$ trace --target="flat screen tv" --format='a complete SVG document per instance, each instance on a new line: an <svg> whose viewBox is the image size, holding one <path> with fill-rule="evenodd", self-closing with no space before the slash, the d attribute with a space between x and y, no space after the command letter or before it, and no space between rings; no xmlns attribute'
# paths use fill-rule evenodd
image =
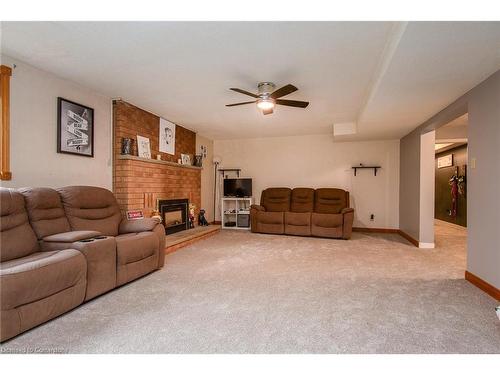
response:
<svg viewBox="0 0 500 375"><path fill-rule="evenodd" d="M223 192L225 197L252 197L252 178L225 178L224 181L224 188Z"/></svg>

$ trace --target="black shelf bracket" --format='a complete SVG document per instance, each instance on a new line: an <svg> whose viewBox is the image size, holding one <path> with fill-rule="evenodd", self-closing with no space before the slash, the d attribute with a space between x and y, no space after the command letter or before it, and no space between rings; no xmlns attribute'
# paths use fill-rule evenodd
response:
<svg viewBox="0 0 500 375"><path fill-rule="evenodd" d="M357 174L357 169L373 169L374 173L374 176L377 176L377 170L382 168L380 167L382 166L367 166L359 165L361 166L356 166L351 168L354 170L354 176L358 175Z"/></svg>
<svg viewBox="0 0 500 375"><path fill-rule="evenodd" d="M240 168L230 168L228 169L218 169L218 171L222 173L223 177L224 178L228 177L224 174L227 172L236 172L239 179L241 170Z"/></svg>

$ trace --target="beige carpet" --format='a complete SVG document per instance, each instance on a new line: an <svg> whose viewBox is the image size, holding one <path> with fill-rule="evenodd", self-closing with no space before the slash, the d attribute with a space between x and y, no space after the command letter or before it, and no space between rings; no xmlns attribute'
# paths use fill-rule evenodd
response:
<svg viewBox="0 0 500 375"><path fill-rule="evenodd" d="M37 350L87 353L500 353L500 323L494 313L496 301L464 280L465 258L465 231L440 223L437 227L437 248L432 250L417 249L396 235L355 233L351 241L252 234L240 231L226 231L168 255L164 269L96 299L63 316L13 339L0 348L4 352Z"/></svg>

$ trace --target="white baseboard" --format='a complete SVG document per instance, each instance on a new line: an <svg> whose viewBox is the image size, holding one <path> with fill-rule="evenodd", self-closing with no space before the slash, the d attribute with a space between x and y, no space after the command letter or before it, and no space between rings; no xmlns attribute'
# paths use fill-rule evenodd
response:
<svg viewBox="0 0 500 375"><path fill-rule="evenodd" d="M435 248L435 243L431 243L419 242L419 246L417 247L421 248L426 249L431 249Z"/></svg>

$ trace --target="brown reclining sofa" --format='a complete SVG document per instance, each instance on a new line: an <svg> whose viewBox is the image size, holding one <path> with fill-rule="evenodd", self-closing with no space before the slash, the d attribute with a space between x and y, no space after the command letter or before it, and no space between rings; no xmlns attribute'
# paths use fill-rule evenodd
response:
<svg viewBox="0 0 500 375"><path fill-rule="evenodd" d="M85 186L71 186L55 190L47 188L0 189L0 262L1 325L0 330L0 341L4 341L70 310L84 302L128 282L162 267L164 263L165 231L163 226L156 220L151 218L133 221L123 220L115 196L107 189Z"/></svg>
<svg viewBox="0 0 500 375"><path fill-rule="evenodd" d="M262 191L260 205L252 205L250 210L251 220L251 231L259 233L296 235L301 236L311 236L348 239L351 237L354 214L354 210L349 207L349 192L341 189L331 188L314 189L310 188L269 188Z"/></svg>

